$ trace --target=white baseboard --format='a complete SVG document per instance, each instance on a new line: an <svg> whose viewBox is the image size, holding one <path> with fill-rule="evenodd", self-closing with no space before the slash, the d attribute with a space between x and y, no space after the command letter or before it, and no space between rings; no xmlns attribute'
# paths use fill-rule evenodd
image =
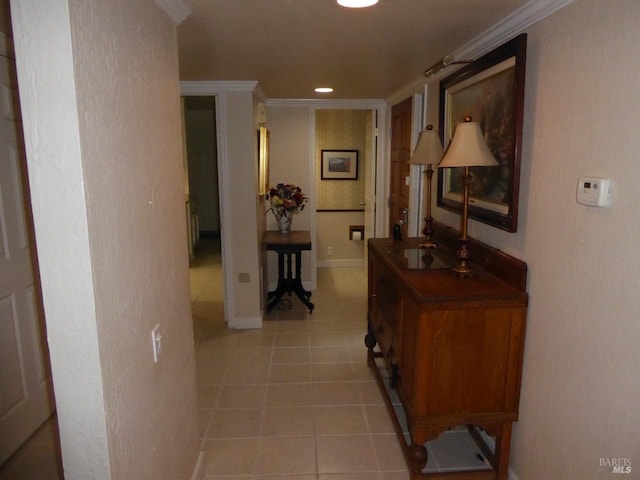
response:
<svg viewBox="0 0 640 480"><path fill-rule="evenodd" d="M201 480L204 478L205 470L204 451L200 451L198 456L197 461L192 474L191 480Z"/></svg>
<svg viewBox="0 0 640 480"><path fill-rule="evenodd" d="M364 267L364 259L335 259L331 260L317 260L317 268L330 268L353 267Z"/></svg>
<svg viewBox="0 0 640 480"><path fill-rule="evenodd" d="M235 317L229 319L228 323L228 327L234 329L258 329L262 328L262 317Z"/></svg>

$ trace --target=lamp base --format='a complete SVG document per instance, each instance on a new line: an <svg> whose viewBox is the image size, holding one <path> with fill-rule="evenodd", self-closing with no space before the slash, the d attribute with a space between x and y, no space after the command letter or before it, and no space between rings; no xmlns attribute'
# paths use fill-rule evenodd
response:
<svg viewBox="0 0 640 480"><path fill-rule="evenodd" d="M433 219L430 213L430 205L427 206L429 211L425 219L425 226L422 233L425 235L425 241L420 244L418 248L423 248L430 249L437 248L437 244L432 241L433 230L432 225ZM429 183L432 177L429 174Z"/></svg>
<svg viewBox="0 0 640 480"><path fill-rule="evenodd" d="M451 268L451 272L457 276L462 277L470 277L474 275L474 271L470 269L466 263L466 261L462 261L457 265Z"/></svg>
<svg viewBox="0 0 640 480"><path fill-rule="evenodd" d="M466 234L466 226L463 229L463 235L459 239L459 247L457 251L457 255L459 260L459 264L451 268L451 270L456 276L463 277L468 277L473 276L473 272L468 265L468 261L470 257L470 253L468 244L469 240Z"/></svg>

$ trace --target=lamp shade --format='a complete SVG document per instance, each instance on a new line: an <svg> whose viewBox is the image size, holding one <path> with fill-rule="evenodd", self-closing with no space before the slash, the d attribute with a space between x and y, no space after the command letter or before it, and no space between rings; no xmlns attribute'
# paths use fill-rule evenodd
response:
<svg viewBox="0 0 640 480"><path fill-rule="evenodd" d="M442 168L474 166L495 166L499 165L487 145L479 125L477 122L466 121L463 123L458 123L452 140L442 160L438 166Z"/></svg>
<svg viewBox="0 0 640 480"><path fill-rule="evenodd" d="M410 164L425 165L432 164L434 165L439 163L442 158L444 151L438 133L429 125L426 130L421 132L415 149L409 161Z"/></svg>

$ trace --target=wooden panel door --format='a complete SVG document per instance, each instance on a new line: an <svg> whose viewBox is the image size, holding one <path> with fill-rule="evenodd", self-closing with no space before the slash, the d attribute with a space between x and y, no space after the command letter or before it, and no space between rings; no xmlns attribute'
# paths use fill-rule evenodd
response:
<svg viewBox="0 0 640 480"><path fill-rule="evenodd" d="M391 154L389 212L389 236L393 236L393 227L397 222L402 224L402 237L407 238L407 225L410 190L406 180L410 175L410 167L409 162L411 151L412 109L414 100L410 97L400 103L393 106L391 113Z"/></svg>
<svg viewBox="0 0 640 480"><path fill-rule="evenodd" d="M0 465L52 414L54 405L53 401L48 357L44 333L44 319L35 269L35 255L32 246L32 231L27 198L25 154L21 131L14 61L0 54Z"/></svg>

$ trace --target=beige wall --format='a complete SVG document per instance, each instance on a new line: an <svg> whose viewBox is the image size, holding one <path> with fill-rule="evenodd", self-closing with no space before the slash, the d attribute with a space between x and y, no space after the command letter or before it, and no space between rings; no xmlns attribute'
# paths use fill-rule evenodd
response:
<svg viewBox="0 0 640 480"><path fill-rule="evenodd" d="M333 267L364 265L364 240L350 240L349 236L350 226L364 226L364 212L317 212L316 216L317 226L317 258L319 267L335 266ZM333 253L329 255L329 247Z"/></svg>
<svg viewBox="0 0 640 480"><path fill-rule="evenodd" d="M640 139L635 119L640 108L638 46L640 42L640 4L635 0L582 0L573 3L528 30L526 97L518 233L511 234L471 221L471 234L526 261L529 267L528 287L530 298L519 423L515 424L511 465L519 480L613 478L610 468L600 472L600 458L631 458L635 474L618 476L632 478L640 468L640 407L640 376L639 280L640 260L635 239L640 237L638 201ZM578 177L587 175L611 177L614 187L613 206L603 209L578 205L575 200ZM437 123L437 85L429 89L429 123ZM459 217L436 208L434 216L457 228Z"/></svg>
<svg viewBox="0 0 640 480"><path fill-rule="evenodd" d="M261 292L260 257L263 219L262 214L262 200L258 195L257 134L257 100L252 92L229 92L224 95L226 117L224 119L227 136L226 147L228 159L227 185L223 189L225 197L220 201L227 202L226 211L229 215L228 219L222 218L223 226L228 232L223 241L228 240L231 255L230 264L225 267L225 275L230 275L234 284L231 305L224 305L231 309L230 317L234 320L233 328L261 327ZM249 282L240 282L240 273L249 273Z"/></svg>
<svg viewBox="0 0 640 480"><path fill-rule="evenodd" d="M152 1L59 0L45 3L35 0L13 2L15 42L37 245L66 478L167 479L190 478L199 452L194 358L185 223L181 134L175 25ZM159 363L153 364L150 331L160 323L162 350Z"/></svg>
<svg viewBox="0 0 640 480"><path fill-rule="evenodd" d="M312 110L306 106L267 106L267 123L270 133L270 170L269 175L270 187L280 183L294 183L302 188L310 199L304 210L293 217L292 230L310 230L312 235L312 252L303 252L302 261L302 274L303 282L308 286L313 283L311 266L317 251L315 227L311 224L311 216L315 214L316 205L315 198L315 187L309 161L312 143L311 132L311 120ZM276 254L272 252L268 254L268 273L271 283L277 278L277 271ZM269 212L266 216L266 225L268 229L273 230L277 228L275 220ZM268 201L263 208L268 209Z"/></svg>

